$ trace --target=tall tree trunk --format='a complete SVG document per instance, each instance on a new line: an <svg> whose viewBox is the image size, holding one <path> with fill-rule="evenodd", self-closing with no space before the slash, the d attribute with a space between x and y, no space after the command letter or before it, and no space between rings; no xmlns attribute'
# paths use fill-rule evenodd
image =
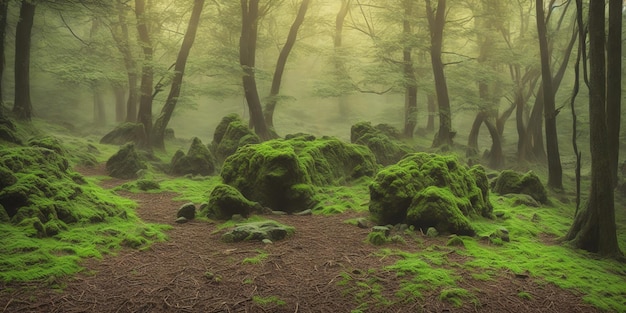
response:
<svg viewBox="0 0 626 313"><path fill-rule="evenodd" d="M411 0L404 0L404 7L403 34L405 37L405 46L403 49L403 72L405 84L405 108L404 112L405 116L403 134L405 138L413 138L413 134L417 123L417 85L415 72L412 59L412 48L408 39L412 36L411 21L413 1Z"/></svg>
<svg viewBox="0 0 626 313"><path fill-rule="evenodd" d="M620 135L621 113L622 53L622 0L609 0L609 20L607 44L606 50L607 54L607 63L612 65L607 68L607 97L606 102L607 112L607 120L611 174L613 181L613 187L617 186L617 180L618 168Z"/></svg>
<svg viewBox="0 0 626 313"><path fill-rule="evenodd" d="M590 52L589 56L590 66L589 94L591 172L591 188L588 200L585 205L576 217L565 239L572 242L576 247L605 256L620 258L624 257L619 248L616 231L614 200L614 195L611 176L611 166L606 113L605 41L605 0L595 0L589 2L589 44ZM614 65L608 64L609 68Z"/></svg>
<svg viewBox="0 0 626 313"><path fill-rule="evenodd" d="M196 32L199 24L200 17L204 4L205 0L195 0L186 32L178 54L174 69L174 75L169 94L160 114L156 120L154 126L154 130L152 138L152 146L157 149L165 151L164 139L165 137L165 131L176 106L178 98L180 94L186 64L188 57L196 36Z"/></svg>
<svg viewBox="0 0 626 313"><path fill-rule="evenodd" d="M126 103L125 122L137 122L137 109L138 95L139 95L137 83L138 80L137 65L132 53L130 45L130 37L126 17L128 10L127 5L121 1L123 0L117 0L118 22L117 27L110 28L117 47L122 55L127 74L128 88L128 97Z"/></svg>
<svg viewBox="0 0 626 313"><path fill-rule="evenodd" d="M115 121L118 123L125 121L126 109L126 90L125 86L121 83L115 83L112 85L115 99Z"/></svg>
<svg viewBox="0 0 626 313"><path fill-rule="evenodd" d="M35 4L29 1L23 0L20 9L20 18L17 24L16 30L15 63L15 95L13 111L18 119L26 120L30 120L32 116L32 105L30 95L30 62L31 32L34 21L35 9Z"/></svg>
<svg viewBox="0 0 626 313"><path fill-rule="evenodd" d="M559 151L556 124L556 120L557 112L555 106L555 96L553 88L553 81L550 66L550 54L548 50L547 31L543 8L543 0L536 0L536 14L541 60L544 110L546 137L546 142L548 165L548 186L554 188L563 189L562 178L562 170Z"/></svg>
<svg viewBox="0 0 626 313"><path fill-rule="evenodd" d="M274 127L273 122L273 118L276 105L278 101L278 97L284 71L288 57L296 41L298 31L304 20L306 12L309 6L310 0L303 0L300 6L296 17L291 27L286 41L280 52L273 77L268 100L264 112L264 120L267 127L273 130ZM274 133L271 137L277 137Z"/></svg>
<svg viewBox="0 0 626 313"><path fill-rule="evenodd" d="M436 105L435 96L431 93L429 92L427 96L427 103L428 115L426 127L426 131L434 131L435 127L435 123Z"/></svg>
<svg viewBox="0 0 626 313"><path fill-rule="evenodd" d="M479 111L476 115L468 136L468 147L466 151L466 156L469 158L475 157L479 155L478 139L480 128L485 120L487 115L487 113L483 111Z"/></svg>
<svg viewBox="0 0 626 313"><path fill-rule="evenodd" d="M5 66L5 42L7 21L8 7L8 0L0 0L0 118L4 117L4 107L3 88L2 83L4 74Z"/></svg>
<svg viewBox="0 0 626 313"><path fill-rule="evenodd" d="M350 4L351 0L341 0L341 5L335 19L334 48L333 63L335 67L334 73L337 81L342 81L348 79L348 74L344 63L342 50L343 28L345 18L349 12ZM337 100L341 119L350 114L350 107L345 95L341 94Z"/></svg>
<svg viewBox="0 0 626 313"><path fill-rule="evenodd" d="M426 0L426 5L427 15L430 32L431 43L430 52L437 97L439 112L439 130L434 139L432 146L437 147L445 145L452 145L453 139L453 134L451 126L451 113L449 97L446 80L444 72L444 66L441 57L443 38L443 33L445 22L446 0L438 0L438 4L437 9L433 11L430 0Z"/></svg>
<svg viewBox="0 0 626 313"><path fill-rule="evenodd" d="M138 116L138 121L143 124L145 135L144 142L140 143L140 147L151 150L152 115L153 69L152 65L153 57L153 49L149 33L145 8L145 0L135 0L135 10L137 22L137 29L144 56L142 68L142 75L140 91L140 98Z"/></svg>
<svg viewBox="0 0 626 313"><path fill-rule="evenodd" d="M257 38L259 13L259 0L240 0L242 11L242 30L240 40L240 64L243 70L242 83L250 114L250 120L256 134L263 140L267 140L272 139L264 119L263 113L255 77L255 62Z"/></svg>

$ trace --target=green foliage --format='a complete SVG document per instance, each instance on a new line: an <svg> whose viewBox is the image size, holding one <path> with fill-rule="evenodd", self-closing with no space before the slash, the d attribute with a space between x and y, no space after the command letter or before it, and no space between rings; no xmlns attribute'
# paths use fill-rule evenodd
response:
<svg viewBox="0 0 626 313"><path fill-rule="evenodd" d="M285 301L281 299L276 296L272 296L264 297L254 295L252 299L255 303L259 305L264 307L271 306L283 306L287 303Z"/></svg>
<svg viewBox="0 0 626 313"><path fill-rule="evenodd" d="M253 257L244 258L242 262L242 264L259 264L263 261L266 260L269 255L266 251L258 249L257 250L256 249L257 255Z"/></svg>
<svg viewBox="0 0 626 313"><path fill-rule="evenodd" d="M469 301L473 303L477 306L479 304L478 300L474 294L465 289L456 287L454 288L445 288L440 292L439 299L445 301L452 303L456 307L461 307L465 301Z"/></svg>

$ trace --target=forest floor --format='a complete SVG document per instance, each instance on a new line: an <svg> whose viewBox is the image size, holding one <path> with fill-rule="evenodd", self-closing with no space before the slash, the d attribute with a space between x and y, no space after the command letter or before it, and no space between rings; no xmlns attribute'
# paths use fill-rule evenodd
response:
<svg viewBox="0 0 626 313"><path fill-rule="evenodd" d="M62 289L54 289L45 284L25 283L4 285L5 292L0 292L0 312L350 312L368 301L367 312L598 312L595 308L583 302L581 295L532 278L503 271L492 280L477 280L460 268L454 269L462 274L457 286L473 292L478 301L466 301L460 308L440 299L440 290L424 291L420 300L403 301L393 294L400 288L395 271L384 271L385 266L393 264L399 258L394 256L380 257L380 247L364 242L369 230L346 224L344 220L367 215L355 212L332 215L290 216L271 216L274 220L296 228L295 235L269 245L258 242L228 243L221 242L217 224L197 219L184 224L174 224L176 211L183 202L173 200L175 193L162 193L155 194L120 192L122 196L138 201L138 215L147 222L169 224L168 241L154 244L147 250L124 249L101 260L91 259L84 262L85 271L61 281ZM355 297L354 290L340 284L346 273L367 285L373 275L380 289ZM444 246L447 238L424 238L425 245ZM467 257L450 252L446 258L462 264ZM102 182L104 188L113 188L125 181L113 179ZM399 244L384 247L411 251L418 248ZM101 169L80 170L86 175L104 175ZM532 301L519 297L520 290L528 293ZM382 299L396 299L385 305L375 305Z"/></svg>

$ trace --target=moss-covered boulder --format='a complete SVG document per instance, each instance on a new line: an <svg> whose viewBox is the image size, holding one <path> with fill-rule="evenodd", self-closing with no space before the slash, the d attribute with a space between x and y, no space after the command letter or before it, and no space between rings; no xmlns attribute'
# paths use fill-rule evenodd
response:
<svg viewBox="0 0 626 313"><path fill-rule="evenodd" d="M319 139L311 140L307 137L300 136L288 140L282 139L271 140L257 145L248 145L240 148L232 155L225 160L221 174L224 183L234 186L247 198L273 210L292 213L314 208L317 204L314 186L327 186L374 174L377 169L374 157L369 149L363 146L344 143L335 138L326 137Z"/></svg>
<svg viewBox="0 0 626 313"><path fill-rule="evenodd" d="M194 137L186 156L182 151L178 150L173 157L170 164L171 173L175 175L185 175L189 174L194 175L200 175L207 176L213 174L215 170L215 160L209 149L203 144L199 138Z"/></svg>
<svg viewBox="0 0 626 313"><path fill-rule="evenodd" d="M183 205L178 209L176 217L178 218L183 217L187 220L192 220L195 218L196 214L196 208L195 204L191 203L187 203Z"/></svg>
<svg viewBox="0 0 626 313"><path fill-rule="evenodd" d="M394 164L407 154L413 152L410 147L398 140L400 137L399 132L393 127L387 124L380 124L376 126L372 126L370 122L359 122L351 127L351 143L360 144L369 147L376 157L377 162L383 165L387 165Z"/></svg>
<svg viewBox="0 0 626 313"><path fill-rule="evenodd" d="M80 174L69 171L67 159L63 154L51 149L36 145L29 147L1 147L0 152L0 178L2 186L0 190L0 208L5 212L1 214L3 222L9 219L11 223L32 229L33 236L41 237L52 236L66 229L68 224L80 222L90 223L103 221L108 217L117 216L123 213L124 209L112 203L108 203L102 200L94 193Z"/></svg>
<svg viewBox="0 0 626 313"><path fill-rule="evenodd" d="M373 217L381 224L394 224L404 223L416 226L425 230L429 227L435 227L441 232L447 232L461 234L472 234L471 227L466 222L466 217L474 215L492 217L492 208L485 183L487 179L482 168L469 168L459 163L455 156L431 154L425 153L414 153L406 156L396 164L388 166L377 174L370 186L370 201L369 210Z"/></svg>
<svg viewBox="0 0 626 313"><path fill-rule="evenodd" d="M255 210L261 206L258 203L248 200L235 188L229 185L224 184L216 185L209 196L209 199L207 205L202 207L201 214L213 219L224 220L230 219L233 215L238 214L244 217L248 216Z"/></svg>
<svg viewBox="0 0 626 313"><path fill-rule="evenodd" d="M143 124L139 123L123 123L114 128L114 129L101 138L100 143L102 144L123 145L128 143L141 144L144 140L146 136L144 129Z"/></svg>
<svg viewBox="0 0 626 313"><path fill-rule="evenodd" d="M140 157L135 148L134 144L127 144L122 146L119 151L108 159L106 163L106 172L112 177L124 179L134 179L138 177L138 171L148 168L144 160Z"/></svg>
<svg viewBox="0 0 626 313"><path fill-rule="evenodd" d="M294 228L289 226L284 225L272 220L249 223L237 226L222 235L222 241L227 242L233 242L248 241L252 240L257 241L262 241L266 240L275 241L281 240L289 235L294 233Z"/></svg>
<svg viewBox="0 0 626 313"><path fill-rule="evenodd" d="M509 170L503 170L493 182L493 192L503 195L510 194L525 194L530 196L537 201L544 204L548 203L548 198L546 189L537 175L531 171L524 174Z"/></svg>
<svg viewBox="0 0 626 313"><path fill-rule="evenodd" d="M23 141L19 137L16 131L17 130L15 124L10 120L4 116L0 116L0 142L4 141L5 142L21 145Z"/></svg>
<svg viewBox="0 0 626 313"><path fill-rule="evenodd" d="M216 128L214 133L213 140L211 144L211 149L219 163L223 162L226 158L232 154L240 147L249 144L255 144L260 143L260 139L246 124L237 114L229 114L223 118Z"/></svg>

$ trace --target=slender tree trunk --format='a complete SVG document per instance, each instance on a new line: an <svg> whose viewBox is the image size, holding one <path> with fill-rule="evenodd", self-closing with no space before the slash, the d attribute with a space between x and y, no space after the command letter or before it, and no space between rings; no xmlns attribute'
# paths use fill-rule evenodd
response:
<svg viewBox="0 0 626 313"><path fill-rule="evenodd" d="M611 174L613 181L613 187L617 186L620 135L621 113L622 55L622 0L609 0L609 20L607 44L606 50L607 54L607 63L612 65L607 68L607 97L606 101L607 113L607 120Z"/></svg>
<svg viewBox="0 0 626 313"><path fill-rule="evenodd" d="M466 152L466 156L472 158L470 157L475 157L479 155L478 139L480 128L485 120L487 115L485 111L479 111L476 115L468 136L468 147Z"/></svg>
<svg viewBox="0 0 626 313"><path fill-rule="evenodd" d="M412 36L411 21L413 1L409 0L404 0L404 7L403 34L407 40L403 49L403 68L405 84L405 112L404 129L403 134L405 138L413 138L413 134L417 123L417 83L412 58L412 48L408 40Z"/></svg>
<svg viewBox="0 0 626 313"><path fill-rule="evenodd" d="M106 123L106 116L105 103L102 94L101 87L97 84L92 87L93 99L93 111L94 115L93 117L94 125L98 127L104 126Z"/></svg>
<svg viewBox="0 0 626 313"><path fill-rule="evenodd" d="M264 119L263 113L255 77L255 61L259 13L259 0L240 0L242 11L242 30L240 40L240 64L243 70L242 83L250 114L250 120L256 134L263 140L267 140L272 139Z"/></svg>
<svg viewBox="0 0 626 313"><path fill-rule="evenodd" d="M427 102L428 116L427 120L426 131L434 131L435 127L435 123L436 105L435 97L432 93L428 93L427 98Z"/></svg>
<svg viewBox="0 0 626 313"><path fill-rule="evenodd" d="M32 27L34 22L35 8L35 4L24 0L21 5L20 14L20 18L17 24L16 31L15 64L15 95L13 111L18 119L26 120L30 120L32 116L32 105L30 95L30 58L31 36Z"/></svg>
<svg viewBox="0 0 626 313"><path fill-rule="evenodd" d="M152 65L153 57L153 49L149 33L145 8L145 0L135 0L135 10L137 22L137 29L144 56L144 59L142 67L142 75L140 91L140 98L138 116L138 121L144 125L145 141L139 145L142 147L151 151L152 114L152 102L153 80L153 69Z"/></svg>
<svg viewBox="0 0 626 313"><path fill-rule="evenodd" d="M125 121L126 107L126 89L124 85L120 83L113 83L113 90L115 98L115 121L118 123Z"/></svg>
<svg viewBox="0 0 626 313"><path fill-rule="evenodd" d="M281 50L278 58L273 78L268 101L264 111L264 116L265 124L273 131L274 126L273 123L273 118L276 105L278 101L278 97L284 71L288 57L296 41L298 31L304 20L306 12L309 6L310 0L302 0L298 13L291 27L285 44ZM271 137L278 137L274 135Z"/></svg>
<svg viewBox="0 0 626 313"><path fill-rule="evenodd" d="M589 88L590 138L591 162L591 189L588 201L576 217L565 239L572 242L576 247L605 256L622 258L624 254L620 251L617 239L615 218L614 197L611 175L611 167L606 111L605 42L605 0L594 0L589 3L589 24L590 70ZM609 69L614 64L608 64Z"/></svg>
<svg viewBox="0 0 626 313"><path fill-rule="evenodd" d="M543 0L536 0L537 25L541 57L542 79L544 109L546 136L546 143L548 163L548 186L554 188L563 189L562 178L562 170L559 151L556 124L556 120L557 112L555 106L555 96L553 86L553 81L550 66L550 54L548 50L547 31L543 9Z"/></svg>
<svg viewBox="0 0 626 313"><path fill-rule="evenodd" d="M7 21L8 7L8 0L0 0L0 120L4 115L4 108L3 87L2 85L5 67L5 42Z"/></svg>
<svg viewBox="0 0 626 313"><path fill-rule="evenodd" d="M505 164L505 160L502 148L502 139L495 124L488 117L484 122L487 128L492 139L492 143L491 148L489 154L489 159L488 163L490 168L497 169L503 168ZM492 116L491 118L496 119Z"/></svg>
<svg viewBox="0 0 626 313"><path fill-rule="evenodd" d="M126 103L126 109L125 118L126 122L137 122L137 105L139 93L137 82L138 80L137 65L132 53L130 45L130 39L127 20L126 19L128 8L121 0L117 0L118 19L118 23L117 27L113 27L111 31L117 47L122 55L127 74L128 86L128 97Z"/></svg>
<svg viewBox="0 0 626 313"><path fill-rule="evenodd" d="M180 94L186 64L188 57L196 36L196 32L199 24L200 17L204 4L205 0L195 0L189 22L174 68L174 75L170 90L166 102L154 124L154 132L152 138L152 146L157 149L165 151L164 139L165 137L165 131L176 106L178 98Z"/></svg>
<svg viewBox="0 0 626 313"><path fill-rule="evenodd" d="M430 0L425 0L431 40L430 52L437 97L439 112L439 130L434 139L432 146L437 147L445 145L452 145L453 139L453 135L451 127L451 111L446 79L444 72L444 66L441 57L443 38L443 33L445 22L446 0L438 0L438 4L437 9L433 11Z"/></svg>

